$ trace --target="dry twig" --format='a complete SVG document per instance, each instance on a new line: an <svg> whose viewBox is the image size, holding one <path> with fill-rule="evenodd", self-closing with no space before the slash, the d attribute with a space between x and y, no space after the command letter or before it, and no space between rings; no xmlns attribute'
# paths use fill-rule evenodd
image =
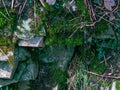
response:
<svg viewBox="0 0 120 90"><path fill-rule="evenodd" d="M97 73L85 70L82 70L90 74L92 74L99 77L105 78L116 79L120 79L120 76L111 76L105 75L107 76L98 74Z"/></svg>
<svg viewBox="0 0 120 90"><path fill-rule="evenodd" d="M39 0L43 7L45 7L45 5L43 0Z"/></svg>
<svg viewBox="0 0 120 90"><path fill-rule="evenodd" d="M37 17L36 12L36 1L34 0L34 16L35 28L36 28Z"/></svg>
<svg viewBox="0 0 120 90"><path fill-rule="evenodd" d="M10 16L7 9L5 4L4 1L5 0L2 0L3 5L5 8L7 15Z"/></svg>
<svg viewBox="0 0 120 90"><path fill-rule="evenodd" d="M11 5L12 10L14 6L14 0L12 0Z"/></svg>
<svg viewBox="0 0 120 90"><path fill-rule="evenodd" d="M72 82L73 82L76 75L73 75L70 79L69 83L68 88L67 90L71 90Z"/></svg>

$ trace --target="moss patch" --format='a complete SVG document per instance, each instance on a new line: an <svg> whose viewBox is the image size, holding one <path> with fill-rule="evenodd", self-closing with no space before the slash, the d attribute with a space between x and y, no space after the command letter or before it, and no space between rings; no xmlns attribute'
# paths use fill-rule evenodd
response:
<svg viewBox="0 0 120 90"><path fill-rule="evenodd" d="M54 86L58 84L59 90L65 90L65 89L67 85L67 76L66 72L61 70L62 69L57 68L56 64L57 65L58 64L53 63L52 65L51 63L51 68L50 72L51 82L53 83L53 87Z"/></svg>
<svg viewBox="0 0 120 90"><path fill-rule="evenodd" d="M120 90L120 82L118 80L116 83L116 90Z"/></svg>

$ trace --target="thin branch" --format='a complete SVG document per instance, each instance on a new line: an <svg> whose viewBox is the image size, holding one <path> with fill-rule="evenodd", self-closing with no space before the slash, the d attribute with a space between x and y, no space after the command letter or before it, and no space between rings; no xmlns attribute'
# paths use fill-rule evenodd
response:
<svg viewBox="0 0 120 90"><path fill-rule="evenodd" d="M104 60L100 62L100 64L104 62L105 62L111 58L113 57L111 56L110 56L106 58L105 57L104 55Z"/></svg>
<svg viewBox="0 0 120 90"><path fill-rule="evenodd" d="M4 14L0 11L0 14L5 18L8 20L10 19Z"/></svg>
<svg viewBox="0 0 120 90"><path fill-rule="evenodd" d="M11 5L12 10L14 5L14 0L12 0Z"/></svg>
<svg viewBox="0 0 120 90"><path fill-rule="evenodd" d="M27 0L25 0L25 1L22 8L19 9L19 13L20 15L18 21L18 23L21 17L21 14L23 11L27 2Z"/></svg>
<svg viewBox="0 0 120 90"><path fill-rule="evenodd" d="M119 7L120 1L118 0L116 1L118 1L117 4L116 8L113 10L112 9L112 13L116 11Z"/></svg>
<svg viewBox="0 0 120 90"><path fill-rule="evenodd" d="M10 16L7 9L5 4L4 1L5 0L2 0L3 5L5 8L6 12L8 15L9 16Z"/></svg>
<svg viewBox="0 0 120 90"><path fill-rule="evenodd" d="M39 0L43 7L45 7L45 5L43 0Z"/></svg>
<svg viewBox="0 0 120 90"><path fill-rule="evenodd" d="M116 79L120 79L120 76L111 76L105 75L107 76L98 74L97 73L85 70L82 70L90 74L92 74L99 77L105 78Z"/></svg>
<svg viewBox="0 0 120 90"><path fill-rule="evenodd" d="M71 90L72 84L76 75L74 75L70 78L68 88L67 90Z"/></svg>
<svg viewBox="0 0 120 90"><path fill-rule="evenodd" d="M27 2L27 0L25 0L25 1L21 10L20 11L20 15L22 13L25 6Z"/></svg>
<svg viewBox="0 0 120 90"><path fill-rule="evenodd" d="M36 1L34 0L34 18L35 30L36 28L36 24L37 20L36 9Z"/></svg>

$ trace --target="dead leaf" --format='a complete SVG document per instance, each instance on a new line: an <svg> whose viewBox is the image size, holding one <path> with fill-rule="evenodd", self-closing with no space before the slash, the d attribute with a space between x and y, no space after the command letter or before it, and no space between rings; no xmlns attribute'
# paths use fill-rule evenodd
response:
<svg viewBox="0 0 120 90"><path fill-rule="evenodd" d="M112 6L112 7L116 5L114 0L110 0L110 6Z"/></svg>
<svg viewBox="0 0 120 90"><path fill-rule="evenodd" d="M39 0L43 7L45 7L44 0Z"/></svg>
<svg viewBox="0 0 120 90"><path fill-rule="evenodd" d="M46 2L50 5L54 5L56 1L57 0L46 0Z"/></svg>
<svg viewBox="0 0 120 90"><path fill-rule="evenodd" d="M111 13L109 19L111 21L115 20L116 19L114 15L112 14L114 13Z"/></svg>
<svg viewBox="0 0 120 90"><path fill-rule="evenodd" d="M113 10L112 7L115 6L115 1L113 0L104 0L104 5L107 10L112 11Z"/></svg>
<svg viewBox="0 0 120 90"><path fill-rule="evenodd" d="M87 8L87 2L88 1L84 0L84 4Z"/></svg>

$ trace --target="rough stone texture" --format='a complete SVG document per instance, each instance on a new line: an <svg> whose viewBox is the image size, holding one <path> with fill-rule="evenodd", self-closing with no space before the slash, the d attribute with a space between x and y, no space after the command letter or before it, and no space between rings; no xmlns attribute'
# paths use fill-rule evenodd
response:
<svg viewBox="0 0 120 90"><path fill-rule="evenodd" d="M72 46L58 45L55 45L51 46L46 46L43 51L39 53L39 59L44 62L47 63L57 62L58 65L56 65L60 68L62 69L60 70L64 70L62 71L66 70L67 66L73 55L74 51L74 47Z"/></svg>
<svg viewBox="0 0 120 90"><path fill-rule="evenodd" d="M0 62L0 78L2 78L11 79L13 76L18 64L18 62L13 62L13 65L11 67L10 63L6 61L7 62Z"/></svg>
<svg viewBox="0 0 120 90"><path fill-rule="evenodd" d="M16 70L12 79L0 79L0 87L2 87L10 84L15 83L19 81L33 80L37 77L38 71L38 64L37 60L33 60L36 59L32 57L35 56L27 49L26 48L16 47L17 49L16 48L14 53L16 54L17 53L16 57L13 59L17 59L19 62L19 64L17 70ZM30 47L29 49L31 50ZM17 56L18 54L18 58Z"/></svg>
<svg viewBox="0 0 120 90"><path fill-rule="evenodd" d="M29 40L20 40L19 45L19 46L28 47L43 47L44 46L43 41L43 37L35 37Z"/></svg>
<svg viewBox="0 0 120 90"><path fill-rule="evenodd" d="M19 82L18 85L18 90L30 90L30 86L28 85L30 85L30 81L22 81L24 82Z"/></svg>
<svg viewBox="0 0 120 90"><path fill-rule="evenodd" d="M34 22L32 18L28 18L27 20L21 20L21 22L19 22L18 26L17 26L17 31L14 33L16 37L17 36L19 39L23 39L23 40L29 40L29 39L32 39L35 35L34 33L31 33L34 29L33 29L34 27L32 27L34 25ZM32 27L32 28L31 28Z"/></svg>
<svg viewBox="0 0 120 90"><path fill-rule="evenodd" d="M13 51L8 51L6 55L0 48L0 61L6 61L10 59L8 58L12 56L13 58Z"/></svg>
<svg viewBox="0 0 120 90"><path fill-rule="evenodd" d="M13 76L18 64L19 63L14 60L13 59L13 55L14 57L12 47L10 46L0 46L0 78L2 78L11 79Z"/></svg>
<svg viewBox="0 0 120 90"><path fill-rule="evenodd" d="M54 5L56 1L57 0L46 0L46 2L50 5Z"/></svg>
<svg viewBox="0 0 120 90"><path fill-rule="evenodd" d="M61 81L60 81L57 79L61 77L57 75L60 75L62 76L66 74L64 73L67 68L68 64L70 61L72 57L74 52L74 48L73 46L57 45L53 45L51 46L46 46L43 50L39 50L39 62L40 60L39 66L40 64L38 77L34 82L33 80L32 84L34 88L34 90L59 90L60 87L59 86L61 85ZM62 72L60 73L57 72ZM63 80L63 77L62 78Z"/></svg>
<svg viewBox="0 0 120 90"><path fill-rule="evenodd" d="M36 80L32 81L32 84L34 89L32 90L51 90L52 86L52 84L50 80L50 71L51 67L50 69L49 65L45 65L41 64L40 67L38 77Z"/></svg>

